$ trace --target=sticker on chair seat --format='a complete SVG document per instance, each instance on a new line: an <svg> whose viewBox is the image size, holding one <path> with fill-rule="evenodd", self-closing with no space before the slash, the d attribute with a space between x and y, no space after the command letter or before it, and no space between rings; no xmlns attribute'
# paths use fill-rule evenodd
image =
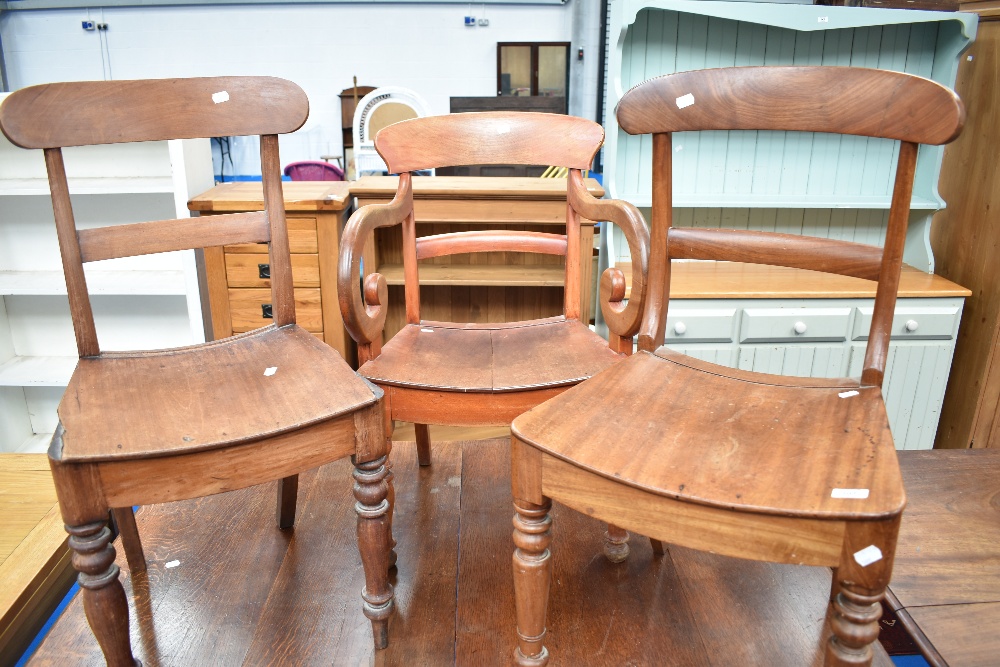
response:
<svg viewBox="0 0 1000 667"><path fill-rule="evenodd" d="M676 104L679 109L685 108L694 104L695 100L693 94L689 93L687 94L676 98Z"/></svg>
<svg viewBox="0 0 1000 667"><path fill-rule="evenodd" d="M863 567L865 567L882 559L883 556L881 551L876 545L871 545L855 553L853 556L856 562Z"/></svg>
<svg viewBox="0 0 1000 667"><path fill-rule="evenodd" d="M227 91L222 91L212 94L212 99L215 104L223 103L229 101L230 97Z"/></svg>
<svg viewBox="0 0 1000 667"><path fill-rule="evenodd" d="M831 493L831 498L848 499L867 499L869 496L869 489L834 488Z"/></svg>
<svg viewBox="0 0 1000 667"><path fill-rule="evenodd" d="M267 367L264 372L264 376L272 376L276 373L277 369L277 367Z"/></svg>
<svg viewBox="0 0 1000 667"><path fill-rule="evenodd" d="M434 329L432 328L421 328L420 331L426 333L430 333L434 332Z"/></svg>
<svg viewBox="0 0 1000 667"><path fill-rule="evenodd" d="M854 390L847 391L841 392L837 395L842 398L847 398L859 395L859 391Z"/></svg>

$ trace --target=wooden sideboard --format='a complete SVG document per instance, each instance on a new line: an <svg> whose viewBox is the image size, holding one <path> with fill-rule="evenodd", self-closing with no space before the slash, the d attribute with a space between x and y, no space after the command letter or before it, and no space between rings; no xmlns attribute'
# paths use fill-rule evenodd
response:
<svg viewBox="0 0 1000 667"><path fill-rule="evenodd" d="M349 363L355 356L353 342L344 327L337 298L337 265L341 232L350 208L350 195L348 182L287 182L283 184L296 304L297 323L339 351ZM241 244L205 249L205 262L214 337L218 339L269 324L270 292L269 267L266 244ZM238 182L219 185L191 200L187 206L203 215L262 210L264 205L260 182Z"/></svg>
<svg viewBox="0 0 1000 667"><path fill-rule="evenodd" d="M495 322L533 319L562 314L565 259L559 256L499 252L455 255L420 262L421 312L422 319L463 322ZM566 226L566 179L453 177L414 177L413 184L417 237L480 228L553 232L553 226ZM367 244L364 255L364 274L379 272L388 279L390 304L383 335L387 341L405 324L401 226L376 230L374 241ZM592 289L594 221L581 220L581 319L586 322L592 315L594 297ZM390 201L396 190L398 177L368 176L351 183L351 192L359 206ZM595 179L586 179L589 193L600 199L605 193Z"/></svg>

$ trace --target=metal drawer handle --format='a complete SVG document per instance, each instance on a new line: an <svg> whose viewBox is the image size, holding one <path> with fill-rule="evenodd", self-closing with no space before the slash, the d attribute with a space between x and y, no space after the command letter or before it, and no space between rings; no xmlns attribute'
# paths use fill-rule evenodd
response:
<svg viewBox="0 0 1000 667"><path fill-rule="evenodd" d="M915 332L918 328L918 321L910 319L904 324L906 332Z"/></svg>
<svg viewBox="0 0 1000 667"><path fill-rule="evenodd" d="M260 279L270 279L270 268L269 264L258 264L259 276Z"/></svg>
<svg viewBox="0 0 1000 667"><path fill-rule="evenodd" d="M795 334L800 335L805 334L807 330L807 326L803 321L798 321L794 323L793 328Z"/></svg>
<svg viewBox="0 0 1000 667"><path fill-rule="evenodd" d="M266 319L273 319L272 310L272 304L267 303L261 305L262 311L262 317Z"/></svg>
<svg viewBox="0 0 1000 667"><path fill-rule="evenodd" d="M674 326L674 332L678 335L683 335L686 331L686 325L681 321L677 321Z"/></svg>

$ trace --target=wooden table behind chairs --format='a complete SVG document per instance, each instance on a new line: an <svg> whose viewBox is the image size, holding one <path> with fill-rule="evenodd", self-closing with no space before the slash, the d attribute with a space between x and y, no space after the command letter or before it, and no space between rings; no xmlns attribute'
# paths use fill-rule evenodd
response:
<svg viewBox="0 0 1000 667"><path fill-rule="evenodd" d="M350 364L355 360L354 344L344 328L340 313L336 290L340 235L350 210L351 199L348 183L327 181L311 182L299 181L282 183L285 202L294 281L298 324L338 350ZM270 324L263 309L271 302L265 244L242 244L205 249L205 261L213 332L216 339ZM189 209L204 215L262 210L264 205L260 182L223 183L192 199L188 204Z"/></svg>
<svg viewBox="0 0 1000 667"><path fill-rule="evenodd" d="M13 665L33 639L74 581L76 574L71 565L66 533L60 515L47 457L43 454L0 454L0 665Z"/></svg>
<svg viewBox="0 0 1000 667"><path fill-rule="evenodd" d="M562 314L564 259L558 256L500 252L442 257L420 262L421 319L460 322L495 322L528 320ZM414 203L418 237L477 228L527 230L553 233L553 226L566 226L566 179L441 176L413 178ZM381 272L389 283L390 305L383 337L388 341L405 323L401 227L376 230L374 245L370 241L364 252L365 273ZM589 322L595 304L592 286L594 221L581 220L581 321ZM390 201L396 190L398 177L367 176L351 183L351 192L359 206ZM588 191L599 199L605 192L595 179L586 179Z"/></svg>
<svg viewBox="0 0 1000 667"><path fill-rule="evenodd" d="M1000 653L1000 449L977 450L940 450L899 452L900 465L908 498L897 545L893 575L886 600L931 665L956 667L998 664Z"/></svg>

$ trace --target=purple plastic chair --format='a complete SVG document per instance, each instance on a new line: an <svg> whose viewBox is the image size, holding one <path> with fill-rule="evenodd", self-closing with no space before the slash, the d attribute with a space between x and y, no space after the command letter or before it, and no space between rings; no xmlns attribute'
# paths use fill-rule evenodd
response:
<svg viewBox="0 0 1000 667"><path fill-rule="evenodd" d="M345 176L344 171L335 165L322 161L301 161L288 164L284 169L284 175L289 177L293 181L345 181Z"/></svg>

